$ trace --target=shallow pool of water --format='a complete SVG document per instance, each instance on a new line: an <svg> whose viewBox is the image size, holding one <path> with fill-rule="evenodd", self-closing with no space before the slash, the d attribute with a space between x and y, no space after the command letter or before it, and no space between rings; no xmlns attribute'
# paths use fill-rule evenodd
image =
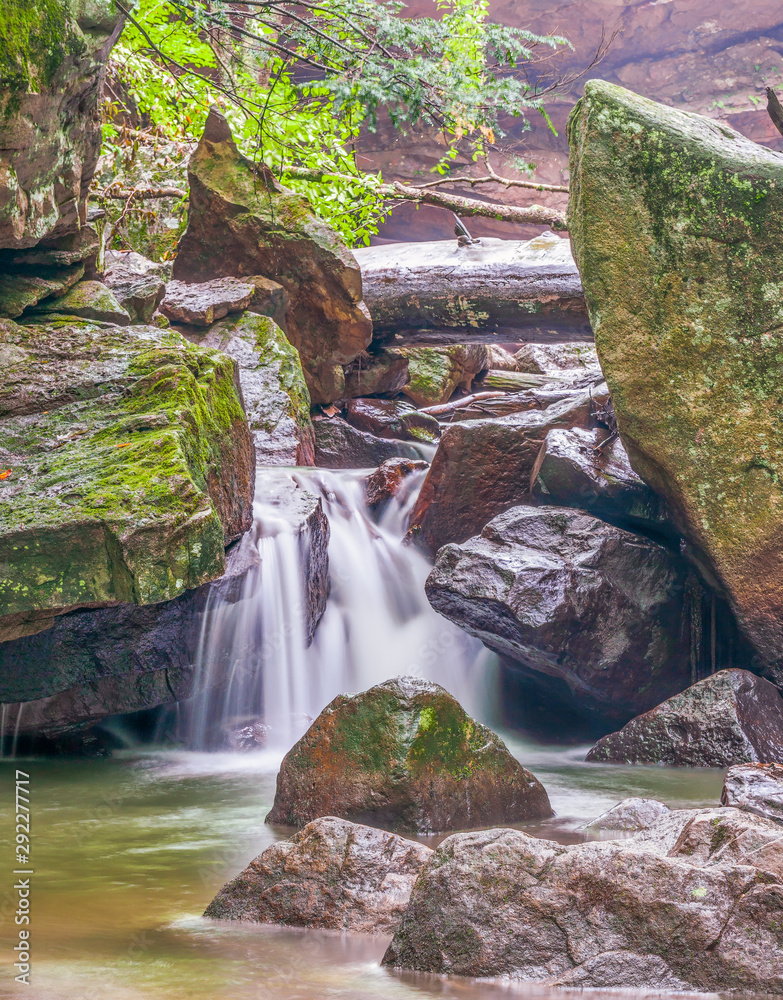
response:
<svg viewBox="0 0 783 1000"><path fill-rule="evenodd" d="M338 933L211 922L199 916L220 886L286 831L265 826L264 817L272 803L279 756L126 751L107 761L0 761L2 781L2 958L6 971L0 997L34 997L38 1000L361 1000L426 1000L438 997L490 1000L502 996L546 997L552 994L535 987L407 975L383 970L379 964L388 940ZM557 816L553 820L521 827L564 843L581 839L576 827L628 795L653 796L673 806L715 805L721 793L722 771L584 764L584 748L546 748L506 735L511 750L545 783ZM31 774L32 989L12 982L12 949L16 930L9 901L14 879L13 782L17 766Z"/></svg>

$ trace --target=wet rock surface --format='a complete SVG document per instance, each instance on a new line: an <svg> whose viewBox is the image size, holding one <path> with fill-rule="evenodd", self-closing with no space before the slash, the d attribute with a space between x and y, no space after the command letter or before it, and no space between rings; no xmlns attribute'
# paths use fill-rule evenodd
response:
<svg viewBox="0 0 783 1000"><path fill-rule="evenodd" d="M289 465L310 466L314 465L315 439L310 414L310 399L298 353L272 319L266 316L249 313L218 322L203 334L188 332L186 338L203 347L218 349L236 361L246 414L255 449L256 461L259 465Z"/></svg>
<svg viewBox="0 0 783 1000"><path fill-rule="evenodd" d="M441 686L415 678L405 677L386 682L357 695L342 695L333 700L284 759L277 780L275 802L266 822L300 827L318 816L332 815L393 830L425 833L551 816L552 812L546 792L536 778L513 758L501 740L490 730L472 720Z"/></svg>
<svg viewBox="0 0 783 1000"><path fill-rule="evenodd" d="M690 608L685 596L688 571L683 561L655 543L608 524L576 509L549 507L514 507L490 521L479 535L460 545L450 544L440 550L426 585L427 596L435 609L527 672L533 671L563 679L576 699L585 707L606 716L622 717L657 703L662 693L675 694L687 684L691 669Z"/></svg>
<svg viewBox="0 0 783 1000"><path fill-rule="evenodd" d="M396 496L413 474L424 472L428 467L426 462L402 458L393 458L386 461L373 473L367 479L365 489L365 499L370 508L377 511L385 507L389 500Z"/></svg>
<svg viewBox="0 0 783 1000"><path fill-rule="evenodd" d="M129 314L132 322L146 324L150 322L165 293L165 275L167 268L163 265L158 265L139 254L132 251L122 253L117 251L106 251L106 269L104 273L104 282L111 290L120 304Z"/></svg>
<svg viewBox="0 0 783 1000"><path fill-rule="evenodd" d="M355 468L374 468L388 459L399 457L417 461L425 458L425 451L421 444L377 436L357 428L337 416L330 418L316 415L313 419L315 434L315 466L334 469Z"/></svg>
<svg viewBox="0 0 783 1000"><path fill-rule="evenodd" d="M624 728L601 739L588 753L587 760L620 763L647 763L715 767L728 767L735 764L776 762L783 758L783 700L778 689L767 681L740 668L721 671L697 683L628 723Z"/></svg>
<svg viewBox="0 0 783 1000"><path fill-rule="evenodd" d="M635 530L642 530L662 535L677 536L662 501L633 471L621 441L612 437L605 427L590 430L555 428L548 432L541 446L531 474L531 492L540 502L578 507L612 523L617 523Z"/></svg>
<svg viewBox="0 0 783 1000"><path fill-rule="evenodd" d="M272 845L220 891L207 908L206 917L377 934L392 934L397 928L408 903L412 887L423 865L433 855L431 849L393 834L332 817L322 817L309 823L289 840Z"/></svg>
<svg viewBox="0 0 783 1000"><path fill-rule="evenodd" d="M531 409L496 419L487 418L452 423L444 428L431 468L410 518L410 537L426 551L433 554L446 542L463 542L480 531L493 517L516 504L530 502L531 474L543 440L552 428L595 427L594 408L608 398L605 386L597 385L592 390L564 391L564 397L544 409L532 408L536 403L535 399L526 400Z"/></svg>
<svg viewBox="0 0 783 1000"><path fill-rule="evenodd" d="M83 321L22 327L5 320L0 331L5 376L0 394L0 463L8 473L0 484L0 601L3 640L51 626L53 616L74 608L126 602L148 604L170 599L221 575L225 568L224 547L247 530L252 517L253 467L252 446L231 358L190 345L176 334L147 327L95 326ZM183 409L192 419L180 420Z"/></svg>
<svg viewBox="0 0 783 1000"><path fill-rule="evenodd" d="M119 302L109 287L102 282L90 280L82 280L75 284L63 294L53 298L48 298L41 302L28 313L29 317L34 317L36 322L46 322L51 313L60 317L74 317L123 326L130 323L131 317Z"/></svg>
<svg viewBox="0 0 783 1000"><path fill-rule="evenodd" d="M589 307L598 352L614 403L619 429L633 468L668 504L677 525L712 579L725 591L743 629L776 679L783 663L783 517L783 427L778 417L779 327L783 292L781 245L777 235L783 225L783 158L718 122L662 106L616 86L591 80L570 121L571 171L570 232ZM738 270L737 247L748 248Z"/></svg>
<svg viewBox="0 0 783 1000"><path fill-rule="evenodd" d="M783 984L783 931L776 916L783 901L783 885L773 873L729 862L713 866L690 863L685 857L664 857L633 841L594 843L565 847L508 828L456 835L447 838L424 868L415 885L408 908L383 960L386 965L419 971L480 977L497 976L544 983L550 986L672 990L680 989L778 992Z"/></svg>
<svg viewBox="0 0 783 1000"><path fill-rule="evenodd" d="M364 352L344 368L344 395L347 399L371 396L393 396L400 392L409 380L407 357L399 352L379 350Z"/></svg>
<svg viewBox="0 0 783 1000"><path fill-rule="evenodd" d="M555 376L568 374L585 373L599 369L599 362L594 343L590 341L544 344L526 343L513 355L518 371Z"/></svg>
<svg viewBox="0 0 783 1000"><path fill-rule="evenodd" d="M488 368L489 358L487 348L481 344L467 344L442 347L420 347L392 349L388 352L406 357L408 364L408 380L401 391L418 406L426 407L447 402L458 388L469 392L477 375Z"/></svg>
<svg viewBox="0 0 783 1000"><path fill-rule="evenodd" d="M255 526L226 551L224 575L174 599L144 606L127 603L58 615L46 630L14 640L0 643L0 702L6 705L0 736L9 739L19 733L23 739L61 739L68 735L81 742L89 728L109 716L148 709L187 700L193 693L203 614L209 605L240 600L249 574L259 570L258 537ZM305 595L304 622L309 641L325 609L329 588L328 542L330 529L319 497L290 481L272 486L263 479L259 487L267 501L278 507L302 539L302 568ZM215 684L226 685L229 678L215 671Z"/></svg>
<svg viewBox="0 0 783 1000"><path fill-rule="evenodd" d="M783 764L777 763L737 764L729 768L725 777L721 801L725 805L748 811L783 824Z"/></svg>
<svg viewBox="0 0 783 1000"><path fill-rule="evenodd" d="M86 199L99 157L102 137L98 108L106 60L122 29L124 18L112 0L92 0L74 7L64 3L30 0L10 10L4 22L3 88L0 97L1 130L0 135L0 177L4 183L0 196L0 247L21 249L33 246L45 238L53 239L75 233L86 220Z"/></svg>
<svg viewBox="0 0 783 1000"><path fill-rule="evenodd" d="M314 215L305 199L281 187L264 169L244 158L238 151L225 118L217 109L212 109L200 142L188 166L190 198L188 228L179 245L173 273L176 280L192 282L230 276L239 277L262 275L282 285L291 299L285 318L285 331L301 356L313 403L327 403L343 396L344 386L343 366L353 360L370 342L373 327L362 301L362 277L355 259L335 231Z"/></svg>
<svg viewBox="0 0 783 1000"><path fill-rule="evenodd" d="M437 336L437 331L463 331L475 337L526 330L526 335L546 339L565 339L590 333L579 277L567 240L549 234L529 241L486 239L475 245L459 246L456 240L376 246L355 251L362 271L366 299L376 331L416 331L422 338L424 330Z"/></svg>
<svg viewBox="0 0 783 1000"><path fill-rule="evenodd" d="M419 412L416 407L404 400L368 399L350 399L345 408L345 419L355 427L379 437L426 442L433 442L440 436L440 426L436 418L428 414Z"/></svg>
<svg viewBox="0 0 783 1000"><path fill-rule="evenodd" d="M636 832L650 827L670 811L665 804L656 800L636 797L631 797L622 801L582 827L581 830L586 833L595 833L607 831L623 831Z"/></svg>
<svg viewBox="0 0 783 1000"><path fill-rule="evenodd" d="M241 312L247 308L255 292L255 287L252 283L229 277L223 277L200 283L187 283L180 281L172 281L167 284L165 295L160 306L160 310L170 321L206 327L231 313Z"/></svg>

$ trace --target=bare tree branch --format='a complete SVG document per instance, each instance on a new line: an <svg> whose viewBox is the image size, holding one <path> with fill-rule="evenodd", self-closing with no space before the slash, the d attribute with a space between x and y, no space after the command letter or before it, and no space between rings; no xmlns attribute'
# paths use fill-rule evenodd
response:
<svg viewBox="0 0 783 1000"><path fill-rule="evenodd" d="M766 87L767 105L767 110L772 121L779 132L783 135L783 108L772 87Z"/></svg>

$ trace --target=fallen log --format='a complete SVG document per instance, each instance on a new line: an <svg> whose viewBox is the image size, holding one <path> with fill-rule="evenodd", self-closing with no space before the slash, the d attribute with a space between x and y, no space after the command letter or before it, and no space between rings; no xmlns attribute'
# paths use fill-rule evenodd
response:
<svg viewBox="0 0 783 1000"><path fill-rule="evenodd" d="M383 341L395 336L395 343L456 343L510 340L544 342L593 339L580 279L568 242L550 233L529 241L511 241L487 238L460 246L456 240L384 245L354 250L362 272L364 299L372 315L376 340Z"/></svg>
<svg viewBox="0 0 783 1000"><path fill-rule="evenodd" d="M419 412L434 416L443 416L463 408L468 407L480 400L496 399L508 395L504 392L498 391L486 391L472 394L450 402L420 409Z"/></svg>
<svg viewBox="0 0 783 1000"><path fill-rule="evenodd" d="M490 389L510 391L519 391L525 389L534 388L562 380L555 376L532 373L497 370L488 370L481 375L477 381Z"/></svg>

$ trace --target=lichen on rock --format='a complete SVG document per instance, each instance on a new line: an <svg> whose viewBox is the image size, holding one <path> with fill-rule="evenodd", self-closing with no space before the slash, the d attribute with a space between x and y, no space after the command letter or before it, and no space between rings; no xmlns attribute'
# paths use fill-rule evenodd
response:
<svg viewBox="0 0 783 1000"><path fill-rule="evenodd" d="M0 465L9 472L0 484L0 636L7 639L37 631L66 609L126 602L146 604L170 599L222 574L225 566L224 546L248 529L252 515L252 448L232 360L217 352L198 349L174 333L147 327L96 326L84 320L23 327L5 320L0 327L0 346L7 361L0 396Z"/></svg>

